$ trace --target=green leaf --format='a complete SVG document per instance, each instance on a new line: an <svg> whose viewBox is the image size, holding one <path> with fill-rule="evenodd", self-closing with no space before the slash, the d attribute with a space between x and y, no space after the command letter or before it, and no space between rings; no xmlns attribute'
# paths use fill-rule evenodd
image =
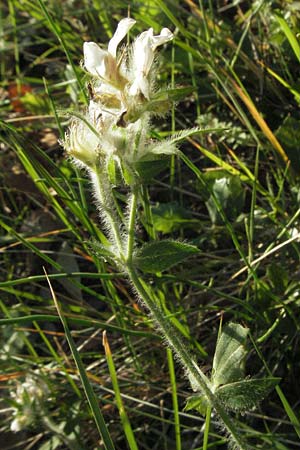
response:
<svg viewBox="0 0 300 450"><path fill-rule="evenodd" d="M217 224L222 223L222 220L218 210L219 208L216 202L218 202L229 220L235 220L243 210L245 197L245 193L239 177L228 173L222 170L216 170L208 172L203 176L209 187L210 195L206 202L206 206L208 210L212 223Z"/></svg>
<svg viewBox="0 0 300 450"><path fill-rule="evenodd" d="M30 92L26 92L20 99L21 102L24 107L33 114L49 114L51 111L49 100L40 95L39 95L35 92L34 94Z"/></svg>
<svg viewBox="0 0 300 450"><path fill-rule="evenodd" d="M114 250L111 245L107 244L107 246L101 244L95 240L93 239L88 242L88 244L94 254L100 259L112 261L115 261L116 257L116 252L115 254Z"/></svg>
<svg viewBox="0 0 300 450"><path fill-rule="evenodd" d="M168 203L162 203L152 208L152 213L153 223L155 230L164 233L170 233L179 229L185 224L190 224L191 220L190 221L191 214L189 211L182 207L176 202L170 202Z"/></svg>
<svg viewBox="0 0 300 450"><path fill-rule="evenodd" d="M136 182L136 175L132 169L132 167L124 160L120 160L120 168L119 166L120 172L125 183L126 184L130 186L134 185ZM118 180L117 183L118 185Z"/></svg>
<svg viewBox="0 0 300 450"><path fill-rule="evenodd" d="M266 397L275 386L280 382L280 378L270 377L271 378L255 379L248 379L233 383L227 384L218 388L215 393L217 397L221 400L228 409L237 410L247 410L255 406Z"/></svg>
<svg viewBox="0 0 300 450"><path fill-rule="evenodd" d="M113 442L98 403L98 398L95 393L90 382L79 352L77 349L68 325L67 320L64 315L61 308L46 272L45 271L46 278L48 282L52 297L61 321L65 334L67 340L75 362L76 366L78 370L81 381L95 422L100 435L103 441L104 447L107 450L115 450Z"/></svg>
<svg viewBox="0 0 300 450"><path fill-rule="evenodd" d="M208 404L209 404L207 399L205 395L201 394L197 394L192 396L187 399L187 402L184 408L184 411L197 410L201 415L205 416Z"/></svg>
<svg viewBox="0 0 300 450"><path fill-rule="evenodd" d="M54 436L52 437L41 445L42 446L38 447L38 450L54 450L60 446L61 446L62 442L61 441L57 436Z"/></svg>
<svg viewBox="0 0 300 450"><path fill-rule="evenodd" d="M212 378L214 386L217 386L238 381L244 377L244 360L246 352L245 350L245 346L248 330L240 325L235 323L230 323L224 327L219 337L216 347L213 363L213 367Z"/></svg>
<svg viewBox="0 0 300 450"><path fill-rule="evenodd" d="M173 144L171 139L164 139L166 140L159 141L154 144L155 145L150 146L148 150L151 154L159 156L159 157L163 156L168 156L177 154L178 151L176 145Z"/></svg>
<svg viewBox="0 0 300 450"><path fill-rule="evenodd" d="M173 89L161 90L154 95L152 96L151 101L164 101L169 100L177 102L185 98L189 95L193 93L196 89L195 87L189 86L190 87L177 88Z"/></svg>
<svg viewBox="0 0 300 450"><path fill-rule="evenodd" d="M169 158L164 155L151 155L151 159L142 159L134 164L134 168L142 180L142 181L146 183L150 181L161 172L169 165Z"/></svg>
<svg viewBox="0 0 300 450"><path fill-rule="evenodd" d="M107 171L109 180L112 185L116 186L117 184L116 164L116 163L113 157L110 157L107 163Z"/></svg>
<svg viewBox="0 0 300 450"><path fill-rule="evenodd" d="M198 248L192 245L181 242L168 240L163 240L165 241L153 242L147 244L141 248L134 259L135 266L144 272L154 273L164 271L181 262L191 255L199 252Z"/></svg>
<svg viewBox="0 0 300 450"><path fill-rule="evenodd" d="M300 61L300 46L299 44L296 36L287 23L284 18L280 16L275 14L276 19L289 42L291 47L293 50L295 55L298 60L299 63Z"/></svg>

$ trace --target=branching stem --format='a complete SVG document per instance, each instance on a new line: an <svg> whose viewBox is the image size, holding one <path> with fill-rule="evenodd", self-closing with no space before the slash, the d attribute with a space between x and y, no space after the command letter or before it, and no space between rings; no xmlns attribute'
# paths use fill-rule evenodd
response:
<svg viewBox="0 0 300 450"><path fill-rule="evenodd" d="M245 446L232 420L212 391L209 380L198 366L196 362L176 329L169 320L165 317L164 313L155 297L139 276L133 264L134 236L137 206L137 187L132 189L130 201L127 234L126 254L124 259L125 267L129 278L137 293L149 311L158 326L163 336L185 369L187 374L191 377L205 395L220 417L235 442L241 450L245 450ZM111 186L102 182L101 174L98 171L95 178L95 185L97 198L101 204L101 210L105 217L107 223L110 224L113 232L112 236L119 250L123 255L123 247L119 229L115 218L109 205L112 198Z"/></svg>

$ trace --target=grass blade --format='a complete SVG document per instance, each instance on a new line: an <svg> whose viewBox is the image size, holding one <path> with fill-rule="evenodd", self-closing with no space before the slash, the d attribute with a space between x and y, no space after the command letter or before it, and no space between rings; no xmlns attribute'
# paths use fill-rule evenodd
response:
<svg viewBox="0 0 300 450"><path fill-rule="evenodd" d="M104 420L103 416L99 407L97 398L88 379L86 372L79 353L74 342L68 326L67 321L64 316L61 309L49 279L45 270L45 273L53 299L62 323L68 343L69 345L82 382L83 387L92 412L95 422L101 437L102 437L104 446L106 450L115 450L115 448Z"/></svg>
<svg viewBox="0 0 300 450"><path fill-rule="evenodd" d="M177 391L176 378L174 364L172 351L168 348L167 351L168 366L169 368L170 377L172 392L172 397L174 416L175 428L176 450L181 450L182 447L181 444L180 421L178 405Z"/></svg>
<svg viewBox="0 0 300 450"><path fill-rule="evenodd" d="M69 63L72 68L78 84L83 95L83 97L86 103L88 102L87 94L86 93L84 87L78 74L75 66L64 39L54 20L52 18L44 4L43 0L38 0L40 7L49 23L50 27L60 43L65 53Z"/></svg>
<svg viewBox="0 0 300 450"><path fill-rule="evenodd" d="M300 47L296 37L283 17L278 16L280 15L275 15L276 19L289 42L293 50L295 55L299 62L300 62Z"/></svg>
<svg viewBox="0 0 300 450"><path fill-rule="evenodd" d="M113 360L111 351L108 340L106 336L106 332L104 330L103 335L103 344L105 351L108 366L111 378L115 396L116 403L118 408L121 421L127 440L130 450L138 450L138 449L133 431L128 417L122 400L116 372L115 367Z"/></svg>

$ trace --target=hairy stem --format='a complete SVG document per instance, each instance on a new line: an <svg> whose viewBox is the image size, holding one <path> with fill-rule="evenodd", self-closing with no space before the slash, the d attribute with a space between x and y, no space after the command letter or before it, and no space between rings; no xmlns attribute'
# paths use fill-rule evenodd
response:
<svg viewBox="0 0 300 450"><path fill-rule="evenodd" d="M153 318L159 327L168 344L174 352L186 371L194 380L198 385L220 417L231 436L241 450L245 450L245 446L232 420L211 390L209 381L199 367L187 348L184 344L182 339L175 328L165 317L158 303L150 296L135 270L131 265L127 265L127 271L130 279L137 292L150 312Z"/></svg>
<svg viewBox="0 0 300 450"><path fill-rule="evenodd" d="M135 237L134 235L135 227L135 222L137 206L137 190L138 189L134 188L131 195L130 202L129 210L128 231L127 244L126 255L126 259L128 264L131 264L132 260Z"/></svg>
<svg viewBox="0 0 300 450"><path fill-rule="evenodd" d="M165 316L163 311L152 293L139 276L132 261L133 257L134 239L134 234L137 206L137 189L134 188L130 199L126 255L126 270L129 278L137 293L149 311L159 328L163 336L185 369L187 374L191 377L208 399L210 404L214 407L218 415L219 415L232 438L241 450L245 450L245 446L232 420L214 394L211 389L209 380L200 369L184 342L182 337L178 333L176 329L172 324ZM103 209L109 223L113 221L107 209ZM115 230L114 234L119 240L119 234ZM101 186L100 180L98 175L99 186ZM117 240L115 244L119 247Z"/></svg>
<svg viewBox="0 0 300 450"><path fill-rule="evenodd" d="M114 202L110 184L105 175L97 166L92 173L91 177L93 182L96 199L98 204L101 216L105 219L106 224L109 228L109 232L119 252L119 256L123 258L123 248L121 236L121 225L116 213L114 209Z"/></svg>

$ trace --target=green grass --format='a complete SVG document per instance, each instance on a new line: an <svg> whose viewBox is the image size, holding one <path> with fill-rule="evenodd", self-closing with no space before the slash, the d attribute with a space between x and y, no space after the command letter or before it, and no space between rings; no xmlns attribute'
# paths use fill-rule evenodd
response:
<svg viewBox="0 0 300 450"><path fill-rule="evenodd" d="M36 0L9 0L0 11L1 190L0 194L1 256L0 304L1 374L1 438L8 449L81 449L100 448L160 450L227 449L229 443L214 414L204 417L194 411L184 411L187 399L193 394L184 372L135 294L126 275L92 250L91 239L106 245L107 238L97 214L90 184L84 171L74 168L58 143L69 124L69 118L85 110L88 76L80 67L83 41L109 42L118 21L128 14L126 3L102 1L59 2ZM131 3L130 14L138 22L130 32L131 39L152 25L157 33L164 26L175 32L175 40L160 50L158 85L176 89L177 102L166 118L154 120L153 138L163 139L178 130L199 126L210 131L188 136L180 145L180 152L143 190L138 207L137 243L166 239L179 239L197 246L200 251L184 262L162 273L145 274L144 286L153 288L155 298L206 374L210 376L220 323L236 322L250 329L250 338L247 343L246 374L252 377L278 377L282 380L257 407L242 414L230 413L238 431L249 443L251 449L300 449L299 386L299 237L299 150L300 128L299 103L299 44L300 14L294 1L231 2L151 0ZM35 418L16 434L9 429L17 406L10 394L31 375L37 384L47 383L48 394L32 404ZM115 193L121 218L126 205L126 187ZM43 268L44 266L53 290L51 294Z"/></svg>

